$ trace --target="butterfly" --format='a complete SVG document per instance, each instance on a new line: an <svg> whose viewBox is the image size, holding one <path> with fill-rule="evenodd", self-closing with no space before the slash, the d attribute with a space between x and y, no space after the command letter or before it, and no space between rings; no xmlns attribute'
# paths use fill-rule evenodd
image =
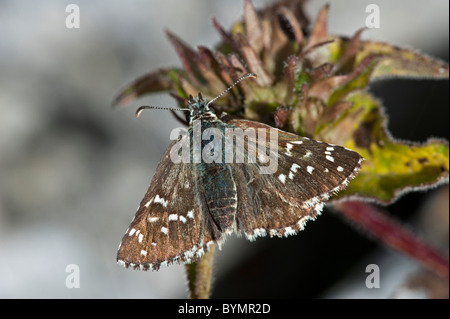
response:
<svg viewBox="0 0 450 319"><path fill-rule="evenodd" d="M200 93L195 97L190 96L187 107L189 128L172 142L162 157L149 187L118 249L117 261L120 266L143 270L155 270L172 263L192 263L202 257L211 245L222 246L226 237L233 233L245 236L250 242L261 236L286 237L304 229L306 222L316 218L331 195L345 188L358 173L363 159L359 154L344 147L317 141L278 129L263 123L232 117L223 112L219 118L211 103L244 78L256 76L251 72L240 78L235 84L210 101L205 100ZM238 144L236 135L231 137L237 143L223 147L225 141L230 141L230 132L245 132ZM137 116L144 108L155 108L145 106L138 109Z"/></svg>

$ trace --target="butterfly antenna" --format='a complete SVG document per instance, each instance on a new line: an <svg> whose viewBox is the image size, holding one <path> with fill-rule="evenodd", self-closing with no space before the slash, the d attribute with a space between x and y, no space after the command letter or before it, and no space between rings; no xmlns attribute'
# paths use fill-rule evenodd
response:
<svg viewBox="0 0 450 319"><path fill-rule="evenodd" d="M219 98L230 90L236 85L243 80L250 77L257 78L257 75L253 73L249 72L240 77L238 80L225 90L207 103L207 106L211 103ZM168 108L163 107L149 106L145 105L140 107L136 110L136 117L139 117L141 113L144 109L156 109L160 110L179 111L191 111L188 109Z"/></svg>
<svg viewBox="0 0 450 319"><path fill-rule="evenodd" d="M145 109L156 109L161 110L178 111L188 111L189 113L189 109L170 108L163 107L149 106L145 105L143 106L142 106L137 109L135 114L136 118L140 116L141 112Z"/></svg>
<svg viewBox="0 0 450 319"><path fill-rule="evenodd" d="M221 97L221 96L225 94L230 90L236 85L243 80L250 77L257 78L257 75L253 73L249 72L240 77L238 80L225 90L207 103L207 106L213 102L214 101Z"/></svg>

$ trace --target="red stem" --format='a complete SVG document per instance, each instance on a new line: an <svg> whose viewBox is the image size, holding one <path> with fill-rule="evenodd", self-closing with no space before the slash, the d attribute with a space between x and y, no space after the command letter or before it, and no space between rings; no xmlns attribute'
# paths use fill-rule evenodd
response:
<svg viewBox="0 0 450 319"><path fill-rule="evenodd" d="M380 209L368 203L352 201L335 204L334 207L345 217L359 226L365 231L383 243L419 261L426 267L445 279L449 280L449 260L439 252L422 241L418 239L416 235L410 230L406 228L397 221L389 217Z"/></svg>

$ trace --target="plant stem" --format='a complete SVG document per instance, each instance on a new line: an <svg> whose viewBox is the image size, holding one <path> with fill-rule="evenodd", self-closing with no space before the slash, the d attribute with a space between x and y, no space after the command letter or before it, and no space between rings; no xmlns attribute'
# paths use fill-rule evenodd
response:
<svg viewBox="0 0 450 319"><path fill-rule="evenodd" d="M397 250L418 261L424 266L443 278L449 280L449 260L439 252L418 238L413 232L385 214L382 210L370 204L362 202L350 201L333 205L345 218L356 224L369 234L388 246Z"/></svg>
<svg viewBox="0 0 450 319"><path fill-rule="evenodd" d="M213 244L203 257L196 262L191 264L186 264L186 271L191 299L209 299L211 291L213 270L214 259L215 251L215 247Z"/></svg>

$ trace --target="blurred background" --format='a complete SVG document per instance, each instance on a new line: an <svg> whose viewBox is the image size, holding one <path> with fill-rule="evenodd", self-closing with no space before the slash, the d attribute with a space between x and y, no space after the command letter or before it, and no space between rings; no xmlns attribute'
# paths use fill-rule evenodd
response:
<svg viewBox="0 0 450 319"><path fill-rule="evenodd" d="M212 47L220 40L211 23L213 16L226 28L242 17L243 1L174 0L86 1L42 0L36 3L23 0L1 0L0 8L0 298L185 298L188 294L183 265L174 265L156 272L139 272L116 266L116 250L154 173L159 160L168 144L170 131L179 125L167 111L147 111L137 120L133 112L142 104L174 107L175 103L167 94L149 95L115 112L110 107L112 99L125 84L148 71L181 64L163 31L169 29L192 46L201 45ZM285 239L259 239L254 243L232 236L217 255L213 298L272 297L353 298L425 297L405 287L409 276L421 269L418 264L376 243L326 208L321 217L299 235ZM366 31L362 38L385 41L417 49L423 53L448 61L449 37L449 2L445 0L349 1L331 2L329 27L332 33L350 36L366 22L366 4L376 3L381 9L381 28ZM431 137L449 138L449 104L448 81L389 80L375 83L370 90L384 102L389 119L389 128L395 138L422 142ZM423 238L443 251L448 251L448 186L442 186L431 191L406 195L386 209L394 216L416 231ZM381 271L381 289L366 289L366 264L378 264ZM76 3L80 10L80 29L66 29L66 5ZM80 288L68 289L66 266L75 263L80 270ZM312 21L326 0L308 2L307 11ZM253 0L258 9L272 2Z"/></svg>

